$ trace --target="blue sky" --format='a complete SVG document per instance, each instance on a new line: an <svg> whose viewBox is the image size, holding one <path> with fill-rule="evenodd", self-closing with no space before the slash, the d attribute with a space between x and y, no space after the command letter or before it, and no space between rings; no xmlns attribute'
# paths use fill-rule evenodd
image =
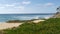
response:
<svg viewBox="0 0 60 34"><path fill-rule="evenodd" d="M14 13L53 13L57 12L56 9L59 5L60 7L60 0L0 0L0 14L6 14L7 12L7 14L11 13L9 14Z"/></svg>

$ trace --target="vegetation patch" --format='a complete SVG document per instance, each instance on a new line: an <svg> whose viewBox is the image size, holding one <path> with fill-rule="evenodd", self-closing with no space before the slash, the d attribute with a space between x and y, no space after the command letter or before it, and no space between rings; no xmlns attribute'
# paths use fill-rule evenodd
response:
<svg viewBox="0 0 60 34"><path fill-rule="evenodd" d="M47 20L46 21L37 23L38 24L34 23L28 23L28 22L23 24L16 28L8 29L2 31L7 32L4 34L60 34L60 18L51 18Z"/></svg>

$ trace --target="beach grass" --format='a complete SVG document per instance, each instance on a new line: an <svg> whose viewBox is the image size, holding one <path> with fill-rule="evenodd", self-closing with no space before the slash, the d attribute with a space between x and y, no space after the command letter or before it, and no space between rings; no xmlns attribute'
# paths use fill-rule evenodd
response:
<svg viewBox="0 0 60 34"><path fill-rule="evenodd" d="M60 18L51 18L47 20L42 22L37 23L33 23L32 21L32 23L28 23L28 22L21 25L16 28L8 29L2 31L6 32L6 34L60 34Z"/></svg>

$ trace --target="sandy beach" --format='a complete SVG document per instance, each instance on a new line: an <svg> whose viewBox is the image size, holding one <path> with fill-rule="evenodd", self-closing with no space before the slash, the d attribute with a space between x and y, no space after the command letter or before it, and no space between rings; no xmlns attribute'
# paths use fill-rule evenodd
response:
<svg viewBox="0 0 60 34"><path fill-rule="evenodd" d="M0 22L0 30L6 29L10 28L17 27L22 24L24 23L4 23ZM32 22L37 23L41 21L46 21L44 20L35 20Z"/></svg>
<svg viewBox="0 0 60 34"><path fill-rule="evenodd" d="M0 30L6 29L10 28L17 27L23 23L0 23Z"/></svg>

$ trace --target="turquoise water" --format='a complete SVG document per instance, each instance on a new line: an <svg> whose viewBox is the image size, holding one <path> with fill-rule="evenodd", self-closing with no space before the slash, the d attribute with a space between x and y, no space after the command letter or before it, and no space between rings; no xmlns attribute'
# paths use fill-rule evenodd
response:
<svg viewBox="0 0 60 34"><path fill-rule="evenodd" d="M53 15L50 14L0 14L0 22L5 22L9 20L27 20L39 18L49 17Z"/></svg>

